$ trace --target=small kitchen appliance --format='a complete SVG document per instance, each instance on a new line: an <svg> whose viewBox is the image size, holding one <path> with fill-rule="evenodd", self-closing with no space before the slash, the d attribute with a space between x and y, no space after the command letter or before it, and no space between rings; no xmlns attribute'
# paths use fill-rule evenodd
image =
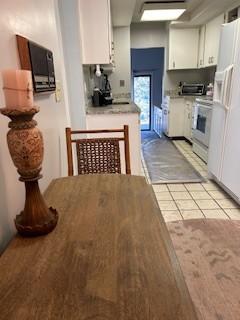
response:
<svg viewBox="0 0 240 320"><path fill-rule="evenodd" d="M96 85L93 91L92 101L94 106L103 106L111 104L113 100L111 90L111 86L107 75L102 73L100 77L96 77L95 81L95 85Z"/></svg>
<svg viewBox="0 0 240 320"><path fill-rule="evenodd" d="M206 89L204 84L187 84L185 83L181 85L180 95L185 96L202 96L206 94Z"/></svg>

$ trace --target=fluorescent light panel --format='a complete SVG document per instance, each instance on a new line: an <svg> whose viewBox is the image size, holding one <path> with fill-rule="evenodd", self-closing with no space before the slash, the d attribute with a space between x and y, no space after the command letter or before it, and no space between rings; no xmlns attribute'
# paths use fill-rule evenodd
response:
<svg viewBox="0 0 240 320"><path fill-rule="evenodd" d="M176 20L187 10L185 9L155 9L151 10L144 10L141 19L141 21L169 21Z"/></svg>

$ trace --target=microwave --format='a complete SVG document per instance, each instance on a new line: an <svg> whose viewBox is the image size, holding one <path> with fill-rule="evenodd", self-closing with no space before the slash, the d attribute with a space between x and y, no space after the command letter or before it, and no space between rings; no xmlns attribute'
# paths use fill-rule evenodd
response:
<svg viewBox="0 0 240 320"><path fill-rule="evenodd" d="M204 84L183 84L181 90L181 95L186 96L199 96L206 95L206 88Z"/></svg>

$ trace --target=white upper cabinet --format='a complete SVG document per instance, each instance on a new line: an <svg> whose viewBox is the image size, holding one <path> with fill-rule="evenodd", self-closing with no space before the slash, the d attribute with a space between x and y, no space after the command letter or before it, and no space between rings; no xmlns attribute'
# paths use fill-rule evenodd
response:
<svg viewBox="0 0 240 320"><path fill-rule="evenodd" d="M110 0L80 0L79 3L80 23L80 27L82 47L82 64L108 64L112 62L112 52L113 48L112 33L111 19L110 4Z"/></svg>
<svg viewBox="0 0 240 320"><path fill-rule="evenodd" d="M199 36L199 28L190 28L188 29L170 29L169 34L169 70L182 69L193 69L198 68L198 58Z"/></svg>
<svg viewBox="0 0 240 320"><path fill-rule="evenodd" d="M199 33L200 31L199 40L199 49L198 62L198 66L199 68L203 68L205 64L204 63L205 44L206 28L206 26L204 25L200 28Z"/></svg>
<svg viewBox="0 0 240 320"><path fill-rule="evenodd" d="M217 64L219 48L220 36L221 30L221 26L224 22L224 14L223 14L208 22L206 25L205 44L204 61L204 65L205 67L209 66L213 66Z"/></svg>

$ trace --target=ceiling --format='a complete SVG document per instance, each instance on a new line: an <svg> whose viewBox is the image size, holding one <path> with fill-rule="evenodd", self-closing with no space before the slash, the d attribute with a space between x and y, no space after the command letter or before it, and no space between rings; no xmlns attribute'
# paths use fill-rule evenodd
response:
<svg viewBox="0 0 240 320"><path fill-rule="evenodd" d="M214 17L230 8L240 5L240 0L186 0L187 6L187 10L181 17L178 21L176 25L181 25L186 26L199 25L203 24ZM140 23L140 14L143 3L148 0L110 0L111 2L112 17L114 26L128 26L132 23ZM151 2L161 2L161 0L151 0ZM171 2L171 0L164 0L164 2ZM173 0L176 1L182 1L180 0Z"/></svg>
<svg viewBox="0 0 240 320"><path fill-rule="evenodd" d="M137 0L110 0L111 4L111 10L112 16L113 26L128 26L131 24L132 18L134 12L136 1Z"/></svg>

